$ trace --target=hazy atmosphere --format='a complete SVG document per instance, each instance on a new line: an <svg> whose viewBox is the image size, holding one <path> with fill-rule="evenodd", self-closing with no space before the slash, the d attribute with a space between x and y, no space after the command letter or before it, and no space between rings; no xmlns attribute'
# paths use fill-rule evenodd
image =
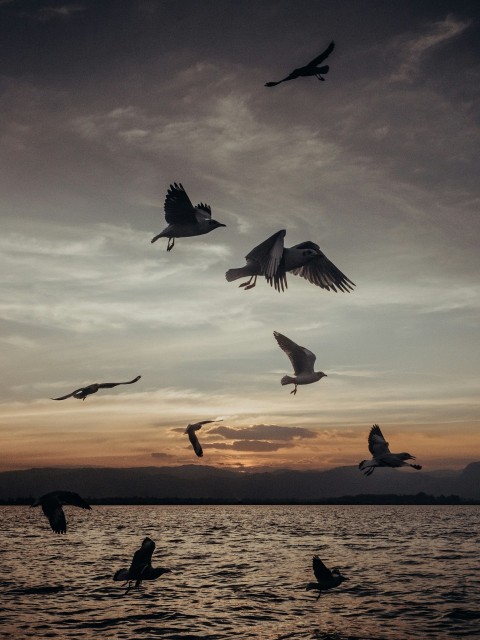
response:
<svg viewBox="0 0 480 640"><path fill-rule="evenodd" d="M1 128L0 181L2 196L1 277L0 471L51 466L159 466L191 463L234 468L324 469L357 463L368 456L367 437L372 423L379 423L393 450L413 452L424 469L459 469L480 458L479 240L479 178L480 8L476 1L208 1L4 1L0 1ZM242 266L248 251L280 229L286 229L286 247L311 239L357 285L351 293L329 292L289 273L288 290L280 294L261 277L249 292L224 279L227 269ZM150 242L165 226L164 201L170 183L182 183L193 203L209 203L214 218L227 225L203 236L178 239L169 253L166 239ZM279 380L293 368L273 337L274 329L313 351L327 377L292 394ZM265 88L319 54L334 39L324 83L312 77ZM89 383L129 380L141 374L137 384L101 390L86 400L51 401ZM196 458L184 432L187 423L218 418L224 421L202 427L203 460Z"/></svg>

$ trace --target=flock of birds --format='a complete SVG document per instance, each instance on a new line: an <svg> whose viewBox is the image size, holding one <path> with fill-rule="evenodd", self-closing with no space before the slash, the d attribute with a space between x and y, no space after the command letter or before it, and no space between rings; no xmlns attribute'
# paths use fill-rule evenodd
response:
<svg viewBox="0 0 480 640"><path fill-rule="evenodd" d="M348 292L353 291L355 284L331 262L314 242L306 241L288 248L283 245L286 231L281 229L254 248L245 256L246 264L242 267L229 269L225 275L228 282L246 278L239 286L247 290L254 288L258 277L263 276L268 284L280 292L287 290L287 273L303 277L311 283L325 290ZM168 189L164 205L166 228L151 239L152 244L161 238L167 238L167 252L172 251L176 239L203 235L226 225L212 218L211 206L202 202L194 206L181 183L173 183ZM314 383L327 376L323 371L313 371L316 357L313 352L274 330L273 334L279 346L289 358L295 375L285 375L280 381L282 385L295 385L290 394L296 394L298 386ZM155 549L155 542L147 536L134 554L130 568L117 570L112 580L125 582L127 586L126 593L132 588L138 588L143 580L155 580L171 569L152 567L152 556ZM361 462L358 467L367 476L371 475L376 467L394 467L409 466L418 470L423 467L406 461L415 459L410 453L392 453L379 427L376 423L371 429L368 438L368 447L373 458ZM37 499L31 506L41 506L53 532L60 534L66 533L67 528L63 505L71 505L84 509L90 509L89 505L78 493L67 491L53 491ZM307 583L306 590L317 590L320 596L323 591L336 587L348 579L337 569L329 570L316 554L313 558L313 571L317 582ZM323 75L329 72L329 65L319 66L332 52L335 45L333 41L323 52L306 65L295 70L278 82L267 82L264 86L269 87L301 77L314 76L323 81ZM84 400L101 389L136 383L142 376L138 376L128 382L95 383L77 389L65 395L51 399L58 401L73 398ZM221 420L203 420L189 425L185 431L196 455L201 458L204 453L196 433L205 425Z"/></svg>

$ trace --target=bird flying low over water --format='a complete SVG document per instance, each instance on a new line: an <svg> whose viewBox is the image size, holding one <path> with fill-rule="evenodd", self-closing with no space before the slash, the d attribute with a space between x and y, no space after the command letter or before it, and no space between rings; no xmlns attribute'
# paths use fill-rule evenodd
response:
<svg viewBox="0 0 480 640"><path fill-rule="evenodd" d="M207 420L188 425L184 433L188 435L191 444L195 453L199 457L203 457L203 450L196 434L196 431L200 429L205 424L221 421L222 420Z"/></svg>
<svg viewBox="0 0 480 640"><path fill-rule="evenodd" d="M320 596L322 591L328 590L337 587L344 581L348 580L348 578L342 575L340 571L336 568L329 570L321 560L317 554L313 558L313 571L316 578L317 582L309 582L306 586L306 590L318 590L318 594L317 601Z"/></svg>
<svg viewBox="0 0 480 640"><path fill-rule="evenodd" d="M50 398L53 400L63 400L68 398L73 397L77 399L85 400L87 396L96 393L99 389L106 388L112 388L121 385L133 384L139 380L142 376L138 376L130 381L125 382L111 383L94 383L85 387L76 390L64 396L56 398Z"/></svg>
<svg viewBox="0 0 480 640"><path fill-rule="evenodd" d="M321 74L326 74L329 70L329 66L327 65L320 67L317 66L328 57L335 47L333 40L324 51L318 56L312 60L307 65L298 68L291 72L288 76L281 80L276 82L268 82L264 85L267 87L272 87L286 81L295 79L299 77L316 76L318 80L323 81L325 80Z"/></svg>
<svg viewBox="0 0 480 640"><path fill-rule="evenodd" d="M249 278L249 280L238 285L246 290L255 287L258 276L264 276L268 283L279 292L287 289L287 271L302 277L313 284L327 290L349 292L356 285L336 267L323 253L318 245L309 241L303 242L289 248L284 247L285 230L280 230L256 247L245 257L247 263L244 267L229 269L226 273L226 278L229 282L242 278Z"/></svg>
<svg viewBox="0 0 480 640"><path fill-rule="evenodd" d="M71 505L79 507L83 509L91 509L90 505L84 500L77 493L68 491L54 491L46 494L35 500L31 507L36 507L41 505L44 514L47 518L53 531L58 534L65 534L67 529L65 515L61 505Z"/></svg>
<svg viewBox="0 0 480 640"><path fill-rule="evenodd" d="M168 238L167 251L171 251L174 246L175 238L188 237L202 235L210 232L219 227L227 226L211 218L211 206L203 203L199 203L194 207L182 184L173 183L167 192L164 205L165 217L168 226L151 240L151 244L160 238L164 237Z"/></svg>
<svg viewBox="0 0 480 640"><path fill-rule="evenodd" d="M284 376L281 380L282 385L292 384L296 385L290 393L295 395L297 392L297 386L312 383L317 381L328 375L320 371L321 372L315 372L313 367L316 359L316 355L304 347L300 346L285 336L275 331L273 333L279 346L286 354L290 360L294 370L295 376Z"/></svg>
<svg viewBox="0 0 480 640"><path fill-rule="evenodd" d="M389 449L389 443L386 442L378 424L374 424L369 432L368 443L369 450L373 457L371 460L363 460L359 465L359 469L363 471L366 476L371 475L376 467L394 467L409 466L419 471L422 467L422 465L407 463L406 460L415 459L415 456L405 452L399 453L391 453Z"/></svg>
<svg viewBox="0 0 480 640"><path fill-rule="evenodd" d="M129 584L125 593L127 593L131 588L139 588L143 580L155 580L163 574L172 571L167 568L153 568L151 562L153 553L155 549L155 544L153 540L148 537L145 537L140 548L134 554L130 569L121 569L116 572L113 577L113 581L125 581ZM136 581L133 587L132 586L132 581Z"/></svg>

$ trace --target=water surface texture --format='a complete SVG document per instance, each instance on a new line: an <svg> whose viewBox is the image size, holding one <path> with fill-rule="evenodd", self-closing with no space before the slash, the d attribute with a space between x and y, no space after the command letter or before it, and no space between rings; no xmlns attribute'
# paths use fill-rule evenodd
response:
<svg viewBox="0 0 480 640"><path fill-rule="evenodd" d="M1 506L0 561L0 638L128 639L257 638L263 640L342 639L473 638L480 637L480 578L478 557L480 506L211 506L99 506L86 511L65 507L69 531L66 535L54 535L39 508ZM133 553L147 534L157 543L152 565L168 567L173 571L125 595L125 589L111 578L117 569L129 566ZM316 600L316 592L305 592L305 584L313 579L311 559L317 553L330 568L337 567L351 579Z"/></svg>

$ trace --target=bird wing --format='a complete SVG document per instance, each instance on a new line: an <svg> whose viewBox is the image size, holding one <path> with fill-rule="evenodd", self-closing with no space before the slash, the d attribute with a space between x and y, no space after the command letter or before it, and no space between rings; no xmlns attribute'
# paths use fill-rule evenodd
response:
<svg viewBox="0 0 480 640"><path fill-rule="evenodd" d="M155 549L155 545L154 541L147 537L143 541L141 546L134 554L131 565L129 569L129 579L134 579L140 577L140 575L145 569L145 567L150 565L153 553Z"/></svg>
<svg viewBox="0 0 480 640"><path fill-rule="evenodd" d="M130 381L125 382L111 383L102 383L98 384L98 388L112 388L119 385L123 385L132 384L138 381L141 377L142 376L137 376L137 377Z"/></svg>
<svg viewBox="0 0 480 640"><path fill-rule="evenodd" d="M194 224L198 222L195 209L186 192L181 184L173 183L167 192L164 205L165 217L167 224Z"/></svg>
<svg viewBox="0 0 480 640"><path fill-rule="evenodd" d="M202 203L200 203L195 206L196 211L196 215L197 221L208 219L211 219L212 214L211 213L211 208L208 204Z"/></svg>
<svg viewBox="0 0 480 640"><path fill-rule="evenodd" d="M193 429L191 430L195 431L199 429L205 424L212 423L220 421L222 421L222 419L218 419L220 420L208 420L200 421L196 423L188 425L186 433L187 432L188 434L188 429Z"/></svg>
<svg viewBox="0 0 480 640"><path fill-rule="evenodd" d="M390 453L389 447L382 433L378 424L374 424L371 429L368 438L368 445L370 453L375 457L380 457Z"/></svg>
<svg viewBox="0 0 480 640"><path fill-rule="evenodd" d="M201 445L197 437L194 429L188 429L187 434L188 432L188 436L190 443L191 443L195 453L198 457L202 457L203 455L203 450ZM196 425L192 425L190 426L194 426Z"/></svg>
<svg viewBox="0 0 480 640"><path fill-rule="evenodd" d="M317 554L313 558L313 571L316 578L318 582L323 581L327 579L332 578L332 573L324 564L321 560Z"/></svg>
<svg viewBox="0 0 480 640"><path fill-rule="evenodd" d="M66 504L76 506L80 508L87 509L91 509L90 505L76 492L64 491L59 491L55 493L55 494L60 504Z"/></svg>
<svg viewBox="0 0 480 640"><path fill-rule="evenodd" d="M314 256L304 265L298 268L292 269L290 273L303 277L313 284L327 290L349 292L356 285L344 274L319 250L318 245L314 245L318 250L318 254ZM304 242L300 245L297 245L291 248L296 249L303 248Z"/></svg>
<svg viewBox="0 0 480 640"><path fill-rule="evenodd" d="M124 569L117 570L114 575L113 578L114 581L128 581L129 577L129 572L128 570L124 568Z"/></svg>
<svg viewBox="0 0 480 640"><path fill-rule="evenodd" d="M335 46L334 41L332 41L328 46L322 53L312 60L306 65L304 66L310 67L310 66L314 67L321 63L324 60L330 55L333 50Z"/></svg>
<svg viewBox="0 0 480 640"><path fill-rule="evenodd" d="M70 393L61 397L55 398L50 398L53 400L63 400L73 396L77 393L83 391L84 387L82 388L77 389Z"/></svg>
<svg viewBox="0 0 480 640"><path fill-rule="evenodd" d="M55 495L51 495L42 501L41 505L44 514L49 521L52 530L56 533L66 533L66 519L61 504Z"/></svg>
<svg viewBox="0 0 480 640"><path fill-rule="evenodd" d="M283 335L275 331L274 330L274 335L280 347L286 354L290 360L296 375L303 373L312 372L316 358L315 354L304 347L298 345L290 339Z"/></svg>
<svg viewBox="0 0 480 640"><path fill-rule="evenodd" d="M284 239L286 232L285 230L280 230L256 247L245 257L247 261L252 261L257 262L260 266L261 275L264 275L267 281L279 291L287 288L286 275L284 268L282 268L282 260L284 248Z"/></svg>

